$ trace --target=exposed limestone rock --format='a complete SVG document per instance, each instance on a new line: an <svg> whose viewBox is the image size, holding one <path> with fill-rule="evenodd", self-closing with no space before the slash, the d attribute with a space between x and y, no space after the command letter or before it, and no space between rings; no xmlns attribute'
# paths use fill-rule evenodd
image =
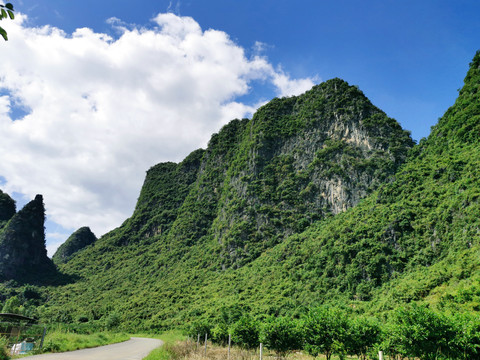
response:
<svg viewBox="0 0 480 360"><path fill-rule="evenodd" d="M244 260L255 256L253 248L263 249L300 230L312 222L329 214L338 214L357 204L365 196L390 177L404 160L408 149L414 145L408 133L404 131L396 121L371 104L361 91L340 79L333 79L315 87L301 96L274 100L260 109L247 126L249 130L238 149L243 159L241 168L230 168L230 176L223 191L223 203L215 221L213 231L218 242L224 245L226 262L242 266Z"/></svg>

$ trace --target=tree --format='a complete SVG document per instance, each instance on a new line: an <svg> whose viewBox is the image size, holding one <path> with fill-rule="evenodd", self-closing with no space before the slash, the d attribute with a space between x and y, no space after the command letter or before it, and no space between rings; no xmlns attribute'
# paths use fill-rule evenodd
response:
<svg viewBox="0 0 480 360"><path fill-rule="evenodd" d="M251 316L245 315L240 318L237 322L233 324L231 329L232 333L232 341L237 345L243 348L248 349L253 349L259 346L259 326L258 322L254 320Z"/></svg>
<svg viewBox="0 0 480 360"><path fill-rule="evenodd" d="M333 352L343 352L344 348L344 343L348 325L345 312L339 309L326 306L323 306L318 308L310 310L306 316L304 322L304 347L306 352L315 357L320 354L324 354L327 360L330 360Z"/></svg>
<svg viewBox="0 0 480 360"><path fill-rule="evenodd" d="M193 322L186 331L187 335L195 339L196 339L199 334L202 339L206 333L208 338L211 338L211 333L212 329L210 324L205 320L199 320L194 322Z"/></svg>
<svg viewBox="0 0 480 360"><path fill-rule="evenodd" d="M23 308L19 299L18 296L15 295L6 300L6 301L2 309L2 313L20 314L22 313L21 309Z"/></svg>
<svg viewBox="0 0 480 360"><path fill-rule="evenodd" d="M302 336L297 321L284 317L269 317L263 325L260 337L261 342L268 348L275 351L283 359L287 353L301 347Z"/></svg>
<svg viewBox="0 0 480 360"><path fill-rule="evenodd" d="M228 326L225 322L222 321L218 323L211 329L212 339L215 343L225 346L228 342L229 335L229 331Z"/></svg>
<svg viewBox="0 0 480 360"><path fill-rule="evenodd" d="M480 358L480 318L475 314L458 314L453 317L452 321L454 322L455 332L454 344L450 347L455 353L456 358L464 360L471 359L476 359Z"/></svg>
<svg viewBox="0 0 480 360"><path fill-rule="evenodd" d="M14 12L13 14L14 9L12 4L7 2L4 6L0 4L0 20L4 19L9 17L12 21L14 18ZM8 39L7 32L1 27L0 28L0 34L4 39L6 42Z"/></svg>
<svg viewBox="0 0 480 360"><path fill-rule="evenodd" d="M404 357L419 358L423 360L434 360L442 357L449 358L450 353L454 347L456 334L453 322L443 314L437 313L423 305L418 305L414 304L404 307L398 308L393 314L388 335L386 340L384 348L392 348L391 344L396 344L396 352Z"/></svg>
<svg viewBox="0 0 480 360"><path fill-rule="evenodd" d="M380 328L376 319L363 316L359 316L352 321L349 326L348 333L345 339L345 346L348 353L352 355L356 355L359 359L365 360L370 349L377 343L380 333Z"/></svg>
<svg viewBox="0 0 480 360"><path fill-rule="evenodd" d="M119 314L115 312L113 312L108 315L105 320L105 325L108 330L111 330L116 328L120 325L121 321L121 318Z"/></svg>

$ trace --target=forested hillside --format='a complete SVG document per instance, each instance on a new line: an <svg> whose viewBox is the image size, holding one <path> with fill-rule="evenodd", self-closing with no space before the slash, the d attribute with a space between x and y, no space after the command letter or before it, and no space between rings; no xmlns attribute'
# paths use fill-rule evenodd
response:
<svg viewBox="0 0 480 360"><path fill-rule="evenodd" d="M207 149L195 151L179 164L160 163L148 171L134 213L124 224L68 258L58 269L72 280L67 285L40 289L47 302L34 310L45 321L96 321L115 315L123 328L153 330L182 326L188 321L202 319L216 320L234 313L249 313L253 315L299 315L314 305L329 303L347 306L354 311L380 313L413 301L428 302L431 307L449 311L478 311L480 307L479 275L480 197L480 53L476 53L457 100L433 128L430 136L415 146L409 135L399 124L369 102L360 90L339 79L332 79L297 97L276 99L259 109L252 119L234 120L212 136Z"/></svg>
<svg viewBox="0 0 480 360"><path fill-rule="evenodd" d="M369 102L360 90L339 79L332 79L297 97L275 99L258 110L251 120L234 120L213 135L206 150L195 151L180 164L167 163L156 165L148 171L134 214L119 228L106 235L60 267L65 273L82 277L79 281L64 288L54 290L54 300L45 311L64 312L66 316L86 315L98 319L113 309L123 314L125 323L135 326L159 328L176 324L184 318L205 316L202 305L198 302L204 295L220 301L218 291L203 290L214 282L224 282L240 291L231 279L232 274L240 274L261 259L264 253L283 243L293 234L301 233L312 224L340 213L354 206L382 183L390 180L414 143L399 124ZM234 302L244 303L240 295Z"/></svg>

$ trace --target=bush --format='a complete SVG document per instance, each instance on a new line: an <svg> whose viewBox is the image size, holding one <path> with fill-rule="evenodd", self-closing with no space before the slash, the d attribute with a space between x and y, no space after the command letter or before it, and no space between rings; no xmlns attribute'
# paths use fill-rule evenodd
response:
<svg viewBox="0 0 480 360"><path fill-rule="evenodd" d="M443 357L450 358L451 353L454 349L453 345L456 337L458 338L452 321L444 315L435 312L425 306L413 305L396 309L392 316L387 337L384 343L385 348L397 353L392 355L400 354L406 357L415 357L427 360L436 359ZM392 344L395 344L396 348L394 350Z"/></svg>
<svg viewBox="0 0 480 360"><path fill-rule="evenodd" d="M48 339L50 340L45 341L44 345L43 343L42 351L45 352L53 352L51 353L59 352L61 347L59 343L54 340Z"/></svg>
<svg viewBox="0 0 480 360"><path fill-rule="evenodd" d="M469 314L456 315L452 320L454 322L455 334L454 343L453 347L458 359L476 359L480 358L480 320L477 315Z"/></svg>
<svg viewBox="0 0 480 360"><path fill-rule="evenodd" d="M212 336L212 341L219 344L224 346L224 345L228 344L229 332L228 326L225 322L220 322L211 330Z"/></svg>
<svg viewBox="0 0 480 360"><path fill-rule="evenodd" d="M259 326L258 322L249 316L242 316L237 322L233 324L231 330L232 338L232 342L237 345L245 349L253 349L258 347L260 342L259 339Z"/></svg>
<svg viewBox="0 0 480 360"><path fill-rule="evenodd" d="M334 352L342 354L345 348L344 344L345 342L348 325L345 312L339 309L324 306L311 310L304 319L303 327L304 333L304 348L307 353L315 357L320 354L324 354L327 360L329 360Z"/></svg>
<svg viewBox="0 0 480 360"><path fill-rule="evenodd" d="M105 320L105 325L108 330L111 330L116 328L120 325L121 321L120 315L119 314L114 312L114 313L109 314Z"/></svg>
<svg viewBox="0 0 480 360"><path fill-rule="evenodd" d="M1 337L0 340L0 360L6 360L10 359L8 345L7 339L5 337Z"/></svg>
<svg viewBox="0 0 480 360"><path fill-rule="evenodd" d="M85 323L89 321L89 320L88 316L84 315L80 315L78 316L77 317L77 322L80 323Z"/></svg>
<svg viewBox="0 0 480 360"><path fill-rule="evenodd" d="M344 340L345 350L351 355L355 355L360 359L365 360L371 349L373 349L379 340L380 328L376 319L361 316L354 319L350 324L348 328L348 334Z"/></svg>
<svg viewBox="0 0 480 360"><path fill-rule="evenodd" d="M211 327L209 323L205 321L194 321L186 331L188 336L196 340L198 336L199 335L200 335L200 339L204 338L205 334L207 334L208 338L211 338Z"/></svg>
<svg viewBox="0 0 480 360"><path fill-rule="evenodd" d="M263 325L260 337L260 341L268 348L275 351L281 358L285 357L288 352L301 348L302 336L298 322L285 317L269 317Z"/></svg>

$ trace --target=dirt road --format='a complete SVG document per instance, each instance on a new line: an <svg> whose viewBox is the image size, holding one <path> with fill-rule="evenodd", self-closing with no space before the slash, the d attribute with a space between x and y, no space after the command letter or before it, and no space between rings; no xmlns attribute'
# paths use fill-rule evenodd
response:
<svg viewBox="0 0 480 360"><path fill-rule="evenodd" d="M161 340L145 338L131 338L129 341L95 348L86 349L63 353L48 354L36 355L22 358L28 360L141 360L146 356L154 349L164 344Z"/></svg>

